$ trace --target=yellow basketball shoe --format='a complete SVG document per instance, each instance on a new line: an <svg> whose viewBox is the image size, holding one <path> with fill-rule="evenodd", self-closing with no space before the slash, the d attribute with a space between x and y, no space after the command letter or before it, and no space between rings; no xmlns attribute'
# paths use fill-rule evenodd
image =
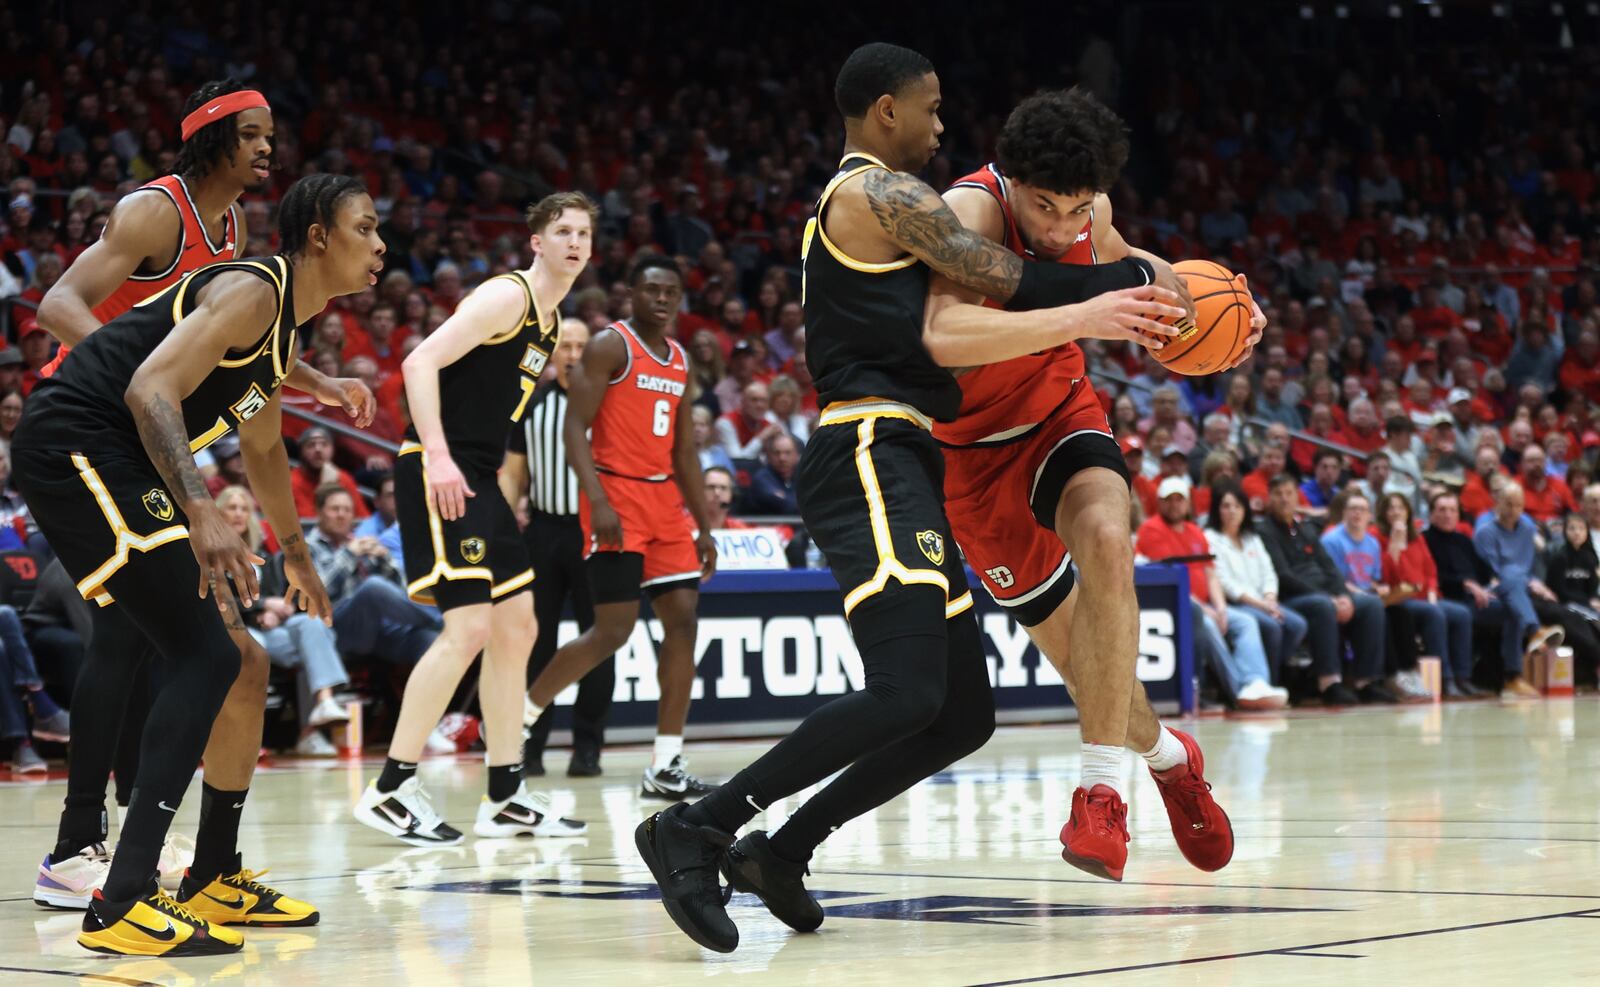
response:
<svg viewBox="0 0 1600 987"><path fill-rule="evenodd" d="M284 895L256 880L268 872L242 869L239 856L234 856L234 871L203 883L189 874L184 877L177 896L182 905L209 922L219 925L249 925L267 927L295 927L316 925L320 918L319 912L311 905Z"/></svg>
<svg viewBox="0 0 1600 987"><path fill-rule="evenodd" d="M105 899L100 891L95 892L88 905L78 940L79 944L92 951L114 955L176 957L233 953L242 949L243 937L236 931L213 925L176 902L152 882L151 890L146 896L126 902L112 902Z"/></svg>

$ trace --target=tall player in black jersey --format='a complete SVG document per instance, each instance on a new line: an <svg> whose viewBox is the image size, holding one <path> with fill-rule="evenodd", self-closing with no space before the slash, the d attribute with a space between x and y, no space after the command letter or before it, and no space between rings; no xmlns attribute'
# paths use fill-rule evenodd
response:
<svg viewBox="0 0 1600 987"><path fill-rule="evenodd" d="M777 917L800 932L817 928L824 914L802 883L811 853L830 832L981 746L993 731L994 711L985 657L961 561L943 509L941 452L930 434L931 420L953 421L962 395L947 366L996 362L1058 345L1084 326L1112 324L1171 336L1151 315L1182 316L1181 295L1152 282L1176 283L1169 266L1135 258L1096 267L1033 263L964 228L935 190L906 172L924 167L938 147L940 90L930 63L916 51L873 43L855 51L840 70L834 93L847 130L842 169L823 192L803 246L807 355L823 411L800 468L801 515L835 574L865 671L865 688L819 708L773 749L699 802L652 815L636 831L636 845L661 886L664 906L680 928L705 947L730 952L739 941L716 884L719 865L735 889L756 893ZM930 269L1016 309L1054 308L999 332L966 338L924 338L924 315ZM841 771L771 836L756 831L733 844L734 834L766 806Z"/></svg>
<svg viewBox="0 0 1600 987"><path fill-rule="evenodd" d="M228 630L243 628L237 600L248 607L258 594L255 557L217 511L192 455L236 428L254 489L270 522L282 533L289 595L314 615L330 621L332 609L299 531L282 437L278 390L297 359L299 329L336 297L375 283L384 252L371 199L355 179L318 174L295 183L280 205L281 256L220 262L190 274L88 336L57 374L38 385L15 433L12 450L19 484L38 523L85 598L96 603L94 637L126 644L131 655L151 645L168 666L142 741L140 765L119 848L103 887L90 901L78 942L90 949L114 954L175 956L237 951L243 939L220 924L254 914L279 925L314 924L317 912L261 884L235 859L231 873L186 877L176 903L155 883L161 844L200 758L217 712L240 670L240 656Z"/></svg>
<svg viewBox="0 0 1600 987"><path fill-rule="evenodd" d="M202 84L188 99L175 174L158 179L121 199L112 211L102 237L78 258L40 302L40 323L64 343L75 344L138 303L197 268L243 255L245 235L239 197L268 181L275 123L264 97L229 79ZM108 777L116 760L118 799L126 804L127 766L137 764L138 737L146 721L150 698L142 680L130 688L121 673L129 661L149 663L150 655L130 658L125 641L92 641L71 703L77 717L69 765L69 779L54 850L39 867L34 900L50 907L82 909L108 864L95 849L107 839L105 800ZM235 855L239 820L259 755L270 664L266 651L243 630L233 636L241 652L241 670L216 719L203 759L202 820L192 860L174 846L160 861L163 886L176 891L184 869L193 864L201 871L224 867ZM314 394L323 405L342 406L361 428L370 424L377 405L360 379L332 379L297 361L283 384ZM69 353L66 344L42 373L48 377Z"/></svg>
<svg viewBox="0 0 1600 987"><path fill-rule="evenodd" d="M521 764L523 695L529 648L537 633L531 587L534 575L511 508L496 483L511 428L521 420L545 366L559 342L559 305L590 259L596 207L579 192L548 195L527 211L535 260L531 268L489 279L462 302L457 311L406 358L403 370L413 424L395 470L395 493L409 592L416 601L436 603L444 613L444 630L411 672L385 767L353 807L356 820L407 843L428 846L456 844L463 835L441 819L415 776L423 746L469 665L483 652L479 695L487 731L489 791L479 805L474 832L483 837L582 835L586 824L555 816L544 797L523 789Z"/></svg>

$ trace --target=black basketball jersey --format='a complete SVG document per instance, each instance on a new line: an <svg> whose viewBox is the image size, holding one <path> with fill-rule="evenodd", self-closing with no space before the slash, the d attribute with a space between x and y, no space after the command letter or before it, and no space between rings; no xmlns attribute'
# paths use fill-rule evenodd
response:
<svg viewBox="0 0 1600 987"><path fill-rule="evenodd" d="M867 170L888 167L870 155L855 153L847 156L817 202L816 214L807 224L803 244L803 301L808 366L817 387L819 408L837 402L876 397L901 402L938 421L954 421L960 409L961 391L954 377L934 361L921 340L929 269L912 255L890 263L870 264L849 257L828 239L823 222L830 197L843 182Z"/></svg>
<svg viewBox="0 0 1600 987"><path fill-rule="evenodd" d="M527 308L515 328L490 338L439 371L440 414L443 431L453 459L462 467L492 473L502 465L511 427L521 421L544 368L559 340L559 320L553 313L548 324L541 318L531 285L520 271L498 276L516 282L524 293ZM408 427L407 438L419 441L414 425Z"/></svg>
<svg viewBox="0 0 1600 987"><path fill-rule="evenodd" d="M197 307L197 296L211 280L227 272L246 272L271 284L277 296L277 315L256 342L246 349L229 350L219 363L180 404L192 451L200 451L264 409L298 359L298 329L293 320L291 263L280 255L213 263L188 275L109 322L77 346L55 374L40 381L29 401L40 404L38 421L54 433L82 432L77 443L88 448L106 442L143 453L134 416L123 397L135 372L180 321Z"/></svg>

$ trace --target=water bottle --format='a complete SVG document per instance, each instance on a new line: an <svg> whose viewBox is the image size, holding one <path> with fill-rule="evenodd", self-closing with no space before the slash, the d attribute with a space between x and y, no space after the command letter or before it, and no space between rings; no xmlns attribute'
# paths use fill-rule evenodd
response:
<svg viewBox="0 0 1600 987"><path fill-rule="evenodd" d="M805 555L806 568L814 570L827 568L827 561L823 552L814 540L809 539Z"/></svg>

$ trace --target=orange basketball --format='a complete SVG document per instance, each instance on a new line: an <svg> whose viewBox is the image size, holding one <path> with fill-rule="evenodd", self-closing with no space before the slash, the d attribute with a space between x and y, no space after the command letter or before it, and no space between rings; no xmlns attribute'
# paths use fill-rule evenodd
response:
<svg viewBox="0 0 1600 987"><path fill-rule="evenodd" d="M1233 273L1214 262L1202 260L1185 260L1173 265L1174 270L1184 280L1195 303L1197 319L1193 325L1184 319L1177 322L1181 330L1179 335L1166 338L1164 347L1155 354L1159 362L1175 373L1187 376L1203 376L1221 371L1239 356L1250 334L1251 300L1247 292L1240 287ZM1160 317L1161 322L1170 325L1175 321Z"/></svg>

